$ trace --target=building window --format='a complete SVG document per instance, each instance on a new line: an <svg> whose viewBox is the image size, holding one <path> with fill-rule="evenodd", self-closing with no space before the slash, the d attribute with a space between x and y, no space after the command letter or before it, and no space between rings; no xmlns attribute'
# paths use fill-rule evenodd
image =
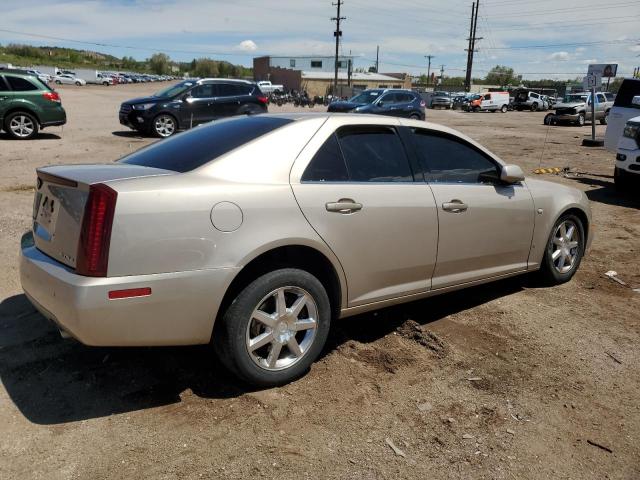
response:
<svg viewBox="0 0 640 480"><path fill-rule="evenodd" d="M316 60L312 60L311 63L311 68L322 68L322 61Z"/></svg>
<svg viewBox="0 0 640 480"><path fill-rule="evenodd" d="M347 61L338 61L338 68L347 68Z"/></svg>
<svg viewBox="0 0 640 480"><path fill-rule="evenodd" d="M290 66L291 68L295 68L296 64L296 60L294 59L290 59Z"/></svg>
<svg viewBox="0 0 640 480"><path fill-rule="evenodd" d="M393 88L399 89L402 88L402 85L393 85L392 89Z"/></svg>

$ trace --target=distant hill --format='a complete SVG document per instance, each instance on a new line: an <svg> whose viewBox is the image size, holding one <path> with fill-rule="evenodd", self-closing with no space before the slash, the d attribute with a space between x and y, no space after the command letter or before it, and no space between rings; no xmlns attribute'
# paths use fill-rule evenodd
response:
<svg viewBox="0 0 640 480"><path fill-rule="evenodd" d="M34 46L18 44L9 44L5 46L0 45L0 64L8 63L24 67L39 65L46 65L69 69L78 68L85 68L101 70L128 71L144 73L170 74L181 75L185 73L194 74L195 70L215 73L221 76L248 77L252 76L252 70L240 65L234 65L225 61L218 61L206 58L195 59L190 62L174 62L167 55L159 53L154 54L148 59L141 61L126 56L122 58L99 52L51 46Z"/></svg>

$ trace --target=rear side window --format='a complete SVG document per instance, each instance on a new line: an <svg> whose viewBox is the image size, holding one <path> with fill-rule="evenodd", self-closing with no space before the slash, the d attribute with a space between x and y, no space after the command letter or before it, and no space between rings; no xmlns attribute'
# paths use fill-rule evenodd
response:
<svg viewBox="0 0 640 480"><path fill-rule="evenodd" d="M415 141L417 151L425 168L425 176L428 181L434 183L484 183L482 174L498 174L498 169L496 164L472 146L447 135L415 128L413 137Z"/></svg>
<svg viewBox="0 0 640 480"><path fill-rule="evenodd" d="M10 86L13 91L30 91L39 90L39 87L38 87L26 79L21 77L17 77L8 75L4 78L6 78Z"/></svg>
<svg viewBox="0 0 640 480"><path fill-rule="evenodd" d="M239 118L200 126L175 136L155 143L123 158L118 162L123 163L163 169L184 173L195 169L223 155L240 146L288 124L293 121L289 119L256 116Z"/></svg>
<svg viewBox="0 0 640 480"><path fill-rule="evenodd" d="M413 182L414 178L403 146L394 128L387 127L358 126L341 128L324 143L309 164L302 177L302 181L337 182Z"/></svg>
<svg viewBox="0 0 640 480"><path fill-rule="evenodd" d="M0 76L0 92L4 91L8 91L8 87L7 84L6 84L3 76Z"/></svg>
<svg viewBox="0 0 640 480"><path fill-rule="evenodd" d="M632 107L632 100L634 96L640 95L640 79L625 79L621 85L615 100L614 106L625 107Z"/></svg>
<svg viewBox="0 0 640 480"><path fill-rule="evenodd" d="M305 171L302 177L301 181L324 182L344 182L349 180L349 176L344 159L341 153L337 138L334 132L325 142L312 159Z"/></svg>
<svg viewBox="0 0 640 480"><path fill-rule="evenodd" d="M412 172L402 144L394 128L387 127L349 127L338 130L339 143L350 175L350 181L357 182L413 182Z"/></svg>

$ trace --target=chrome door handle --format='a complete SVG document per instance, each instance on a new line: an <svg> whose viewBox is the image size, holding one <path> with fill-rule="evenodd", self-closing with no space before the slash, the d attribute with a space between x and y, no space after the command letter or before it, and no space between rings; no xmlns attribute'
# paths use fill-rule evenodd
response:
<svg viewBox="0 0 640 480"><path fill-rule="evenodd" d="M360 203L358 203L351 199L341 199L336 202L330 202L325 204L327 212L335 212L345 214L353 213L362 209L363 205Z"/></svg>
<svg viewBox="0 0 640 480"><path fill-rule="evenodd" d="M9 97L6 96L0 96L0 101L5 100Z"/></svg>
<svg viewBox="0 0 640 480"><path fill-rule="evenodd" d="M450 202L446 202L442 204L442 210L447 211L454 213L462 213L468 209L468 205L457 199L454 199Z"/></svg>

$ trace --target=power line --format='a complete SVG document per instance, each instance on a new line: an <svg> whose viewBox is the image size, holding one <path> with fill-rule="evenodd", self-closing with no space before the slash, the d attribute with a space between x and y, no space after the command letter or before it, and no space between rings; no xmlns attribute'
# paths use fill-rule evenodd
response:
<svg viewBox="0 0 640 480"><path fill-rule="evenodd" d="M561 47L599 45L621 45L635 43L639 41L639 39L633 39L631 40L624 40L602 41L587 42L571 43L563 43L540 45L526 45L503 47L494 47L484 48L487 50L506 50L529 49L540 49Z"/></svg>
<svg viewBox="0 0 640 480"><path fill-rule="evenodd" d="M544 15L550 15L547 11L536 10L534 11L517 12L507 13L499 13L500 18L517 17L539 16ZM637 5L637 2L626 2L624 3L610 4L602 6L589 6L588 11L607 9L610 9L614 7L620 7ZM552 14L556 15L560 13L564 13L569 12L575 13L577 8L577 7L570 8L554 9ZM586 10L584 7L580 7L580 11Z"/></svg>
<svg viewBox="0 0 640 480"><path fill-rule="evenodd" d="M616 24L620 23L637 22L637 20L623 20L626 19L634 19L640 17L640 15L634 15L630 16L604 17L596 20L600 20L601 21L590 23L584 23L584 19L578 22L578 23L562 21L537 23L525 24L518 24L507 27L493 27L493 31L529 30L533 27L561 25L563 29L571 27L577 27L606 24L609 24L611 20L617 20Z"/></svg>

